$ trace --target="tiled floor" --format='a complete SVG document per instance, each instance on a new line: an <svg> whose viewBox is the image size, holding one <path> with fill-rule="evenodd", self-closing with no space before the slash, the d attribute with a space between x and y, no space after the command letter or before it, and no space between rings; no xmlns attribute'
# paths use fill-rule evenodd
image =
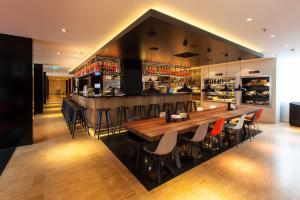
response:
<svg viewBox="0 0 300 200"><path fill-rule="evenodd" d="M82 133L78 133L73 141L66 131L66 127L62 119L50 121L48 117L53 113L49 113L40 118L35 118L40 126L40 130L43 131L42 125L44 120L49 120L44 126L52 126L56 133L55 137L45 135L48 140L33 145L21 147L17 149L0 179L0 199L56 199L138 199L221 199L229 200L242 199L276 199L295 200L300 199L300 129L290 127L286 124L266 124L260 125L264 132L256 137L254 142L246 142L238 148L231 149L160 186L149 192L136 179L127 169L109 150L102 142L94 139Z"/></svg>

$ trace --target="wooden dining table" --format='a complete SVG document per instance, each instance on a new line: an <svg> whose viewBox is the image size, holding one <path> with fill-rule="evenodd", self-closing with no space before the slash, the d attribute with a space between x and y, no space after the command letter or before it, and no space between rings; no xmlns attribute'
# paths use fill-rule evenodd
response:
<svg viewBox="0 0 300 200"><path fill-rule="evenodd" d="M227 110L227 106L222 106L216 108L208 109L201 111L195 111L189 113L189 120L178 122L166 122L166 119L163 117L159 118L155 118L129 122L124 125L125 129L143 138L148 141L155 141L160 139L162 135L168 131L173 130L178 131L178 135L179 134L185 133L196 129L199 125L206 123L211 123L215 122L218 118L224 118L228 120L242 116L244 114L250 114L254 113L260 109L253 106L239 106L237 109L230 111ZM176 165L179 169L182 167L179 154L176 147L173 152L174 154Z"/></svg>
<svg viewBox="0 0 300 200"><path fill-rule="evenodd" d="M185 133L189 131L194 130L200 125L204 123L211 123L215 122L218 118L224 118L228 120L239 117L244 114L249 114L254 113L260 109L253 106L243 106L243 105L232 111L228 111L226 106L217 107L217 108L208 109L201 111L196 111L189 113L189 120L177 122L166 122L166 119L164 117L160 118L155 118L129 122L124 125L125 129L143 138L148 141L155 141L160 139L160 137L168 131L173 130L178 131L178 134Z"/></svg>

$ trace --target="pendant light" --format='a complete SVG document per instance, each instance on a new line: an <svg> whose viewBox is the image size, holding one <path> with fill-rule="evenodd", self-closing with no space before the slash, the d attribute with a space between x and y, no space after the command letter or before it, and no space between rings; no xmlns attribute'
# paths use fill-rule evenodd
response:
<svg viewBox="0 0 300 200"><path fill-rule="evenodd" d="M224 53L226 54L224 55L226 59L226 74L225 78L229 78L227 77L228 65L228 53ZM226 83L224 90L226 92L231 92L231 90L229 89L227 84Z"/></svg>
<svg viewBox="0 0 300 200"><path fill-rule="evenodd" d="M209 48L207 49L208 55L208 77L209 79L209 75L210 63L210 56L211 48ZM206 92L205 93L211 90L210 85L209 83L207 86L206 84L206 87L202 89L202 92Z"/></svg>
<svg viewBox="0 0 300 200"><path fill-rule="evenodd" d="M244 89L243 87L242 89L240 82L237 88L235 88L235 91L243 91ZM240 56L239 59L240 63L239 61L240 67L240 80L241 78L241 67L242 59Z"/></svg>

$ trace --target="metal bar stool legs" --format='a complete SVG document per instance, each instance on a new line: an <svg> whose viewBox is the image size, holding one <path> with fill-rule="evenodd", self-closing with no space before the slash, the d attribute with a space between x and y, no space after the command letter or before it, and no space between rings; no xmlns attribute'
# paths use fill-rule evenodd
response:
<svg viewBox="0 0 300 200"><path fill-rule="evenodd" d="M197 111L197 106L195 101L187 101L187 103L185 111L188 112Z"/></svg>
<svg viewBox="0 0 300 200"><path fill-rule="evenodd" d="M163 106L163 112L166 112L168 109L171 113L171 115L174 111L173 104L171 103L164 103Z"/></svg>
<svg viewBox="0 0 300 200"><path fill-rule="evenodd" d="M143 119L147 118L146 117L146 107L143 105L135 105L134 108L134 117L135 117L140 120Z"/></svg>
<svg viewBox="0 0 300 200"><path fill-rule="evenodd" d="M150 104L149 111L148 116L149 114L149 118L154 118L159 117L160 111L160 105L158 104Z"/></svg>
<svg viewBox="0 0 300 200"><path fill-rule="evenodd" d="M110 132L110 127L111 129L112 125L110 114L110 109L108 108L102 108L97 110L98 114L97 122L95 128L95 136L97 133L98 139L98 140L100 139L100 135L102 126L103 125L102 120L103 111L105 113L105 117L106 119L105 124L108 132L108 136Z"/></svg>
<svg viewBox="0 0 300 200"><path fill-rule="evenodd" d="M184 102L176 102L176 107L175 112L176 114L180 112L185 112L186 110Z"/></svg>
<svg viewBox="0 0 300 200"><path fill-rule="evenodd" d="M119 134L123 123L123 122L127 122L129 118L129 108L127 107L117 107L117 111L116 115L117 117L115 126L114 130L114 134L118 128L118 130Z"/></svg>

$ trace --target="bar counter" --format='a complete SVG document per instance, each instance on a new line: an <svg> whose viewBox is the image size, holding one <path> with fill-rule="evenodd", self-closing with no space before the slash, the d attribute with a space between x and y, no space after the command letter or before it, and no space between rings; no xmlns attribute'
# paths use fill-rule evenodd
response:
<svg viewBox="0 0 300 200"><path fill-rule="evenodd" d="M71 98L76 102L85 107L88 108L87 113L89 122L93 125L95 125L97 118L97 109L102 108L111 108L111 118L113 123L115 123L116 109L120 106L129 106L129 113L131 117L133 114L133 109L134 105L146 105L146 111L148 111L150 104L159 104L162 109L163 103L173 103L174 107L177 101L181 101L185 102L188 101L192 101L192 93L185 93L165 94L151 95L121 96L86 96L75 94L73 93ZM103 121L105 121L105 117L103 115Z"/></svg>

